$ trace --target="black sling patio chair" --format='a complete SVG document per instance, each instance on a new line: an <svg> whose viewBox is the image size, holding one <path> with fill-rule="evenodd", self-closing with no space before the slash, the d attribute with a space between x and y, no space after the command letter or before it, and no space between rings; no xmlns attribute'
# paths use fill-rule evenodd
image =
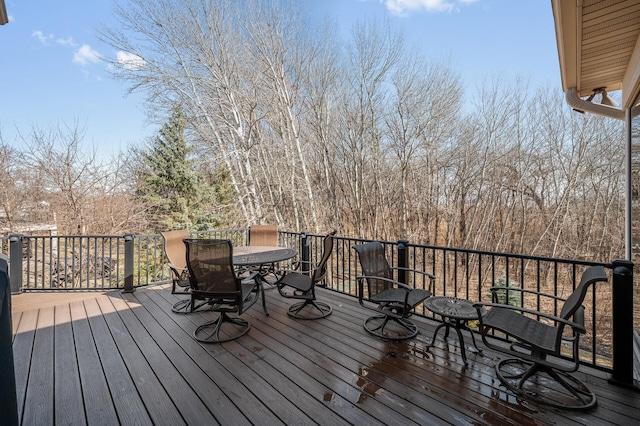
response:
<svg viewBox="0 0 640 426"><path fill-rule="evenodd" d="M434 276L423 271L405 268L391 268L385 256L384 246L378 241L352 246L358 254L363 275L357 277L359 303L364 307L379 313L365 320L364 327L369 333L382 338L397 340L403 340L415 337L419 331L417 326L408 319L413 313L416 306L421 303L433 293L429 290L412 287L394 278L394 272L404 271L408 274L419 274L428 280L430 290Z"/></svg>
<svg viewBox="0 0 640 426"><path fill-rule="evenodd" d="M334 230L324 237L323 244L323 252L321 260L316 265L305 265L305 262L301 261L296 262L293 270L287 270L278 272L282 277L276 282L276 286L279 292L283 297L302 300L299 302L295 303L288 308L288 315L300 319L318 319L326 317L332 313L332 307L324 302L316 301L315 286L326 278L327 270L327 262L332 252L334 243L333 238L338 231Z"/></svg>
<svg viewBox="0 0 640 426"><path fill-rule="evenodd" d="M210 310L219 312L218 318L198 326L193 334L196 340L207 343L219 343L229 341L242 336L248 332L251 324L246 320L228 314L235 313L240 316L256 302L260 294L261 288L256 280L257 272L243 279L238 278L234 270L232 258L233 252L231 240L185 239L187 258L187 263L191 285L190 299L191 311L195 310L196 304L202 301L208 305Z"/></svg>
<svg viewBox="0 0 640 426"><path fill-rule="evenodd" d="M597 403L596 396L580 381L569 373L575 372L579 366L579 336L585 333L583 301L590 286L597 282L608 281L603 266L593 266L585 270L581 277L580 283L566 300L553 295L515 287L491 287L493 303L474 303L477 309L485 308L489 311L485 316L479 315L479 328L485 345L491 349L507 354L508 358L502 360L495 365L497 377L510 391L524 398L558 408L576 410L587 410L595 407ZM560 303L562 307L558 316L517 306L496 303L499 294L504 296L506 292L520 294L542 301L547 300L552 307ZM504 334L508 340L506 344L497 339L488 339L488 335L497 331Z"/></svg>

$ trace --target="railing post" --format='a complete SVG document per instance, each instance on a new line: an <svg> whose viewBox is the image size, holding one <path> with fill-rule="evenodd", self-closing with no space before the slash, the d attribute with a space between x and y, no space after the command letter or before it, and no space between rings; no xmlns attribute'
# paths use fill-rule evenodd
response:
<svg viewBox="0 0 640 426"><path fill-rule="evenodd" d="M3 419L3 424L12 425L18 425L17 402L14 362L12 347L13 336L12 335L11 312L11 295L7 256L0 254L0 396L0 419Z"/></svg>
<svg viewBox="0 0 640 426"><path fill-rule="evenodd" d="M124 236L124 286L123 293L130 293L136 290L135 289L133 284L134 278L134 237L131 233Z"/></svg>
<svg viewBox="0 0 640 426"><path fill-rule="evenodd" d="M301 259L302 263L301 267L302 267L301 271L305 274L308 274L310 270L310 242L308 236L306 232L301 232L300 236L301 240Z"/></svg>
<svg viewBox="0 0 640 426"><path fill-rule="evenodd" d="M11 286L11 294L21 293L22 283L23 242L22 235L18 234L14 234L9 236L9 275L11 278L10 282Z"/></svg>
<svg viewBox="0 0 640 426"><path fill-rule="evenodd" d="M614 260L612 265L613 267L612 301L613 355L613 372L609 382L616 385L635 388L633 376L633 364L634 360L633 345L633 262L626 260Z"/></svg>
<svg viewBox="0 0 640 426"><path fill-rule="evenodd" d="M409 240L399 240L397 245L398 255L398 268L408 268L408 248ZM398 272L398 281L406 284L407 280L406 271L400 269Z"/></svg>

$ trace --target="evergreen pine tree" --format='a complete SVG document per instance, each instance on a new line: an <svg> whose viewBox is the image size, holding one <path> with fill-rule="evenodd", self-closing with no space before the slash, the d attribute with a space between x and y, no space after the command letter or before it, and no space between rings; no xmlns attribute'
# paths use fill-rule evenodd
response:
<svg viewBox="0 0 640 426"><path fill-rule="evenodd" d="M142 153L143 169L136 171L138 182L137 194L149 207L149 220L154 231L166 230L183 228L192 229L202 214L200 199L208 193L202 177L196 170L194 161L191 157L191 149L188 145L185 138L185 121L181 107L176 107L167 123L162 126L158 135L153 138L147 150Z"/></svg>

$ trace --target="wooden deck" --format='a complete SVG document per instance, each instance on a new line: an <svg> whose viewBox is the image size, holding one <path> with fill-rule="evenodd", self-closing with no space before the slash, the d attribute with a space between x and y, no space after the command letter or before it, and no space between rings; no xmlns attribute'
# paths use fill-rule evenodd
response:
<svg viewBox="0 0 640 426"><path fill-rule="evenodd" d="M456 337L450 337L446 343L439 334L436 347L424 351L437 322L420 319L421 335L407 343L387 342L368 336L361 324L368 314L353 298L322 290L318 298L331 304L335 312L327 318L315 321L294 320L285 314L291 300L281 298L275 290L267 290L268 318L257 303L245 314L253 325L248 335L224 344L200 344L190 336L194 328L214 313L182 315L171 313L170 306L178 299L170 294L167 285L140 289L128 295L115 292L104 294L25 294L13 296L14 349L18 399L22 425L63 424L151 424L166 425L191 424L267 425L344 424L515 424L638 424L640 420L640 394L608 384L603 373L586 369L576 373L598 394L598 409L585 413L571 413L520 401L506 392L496 379L493 367L497 354L485 351L484 356L469 353L469 367L463 366Z"/></svg>

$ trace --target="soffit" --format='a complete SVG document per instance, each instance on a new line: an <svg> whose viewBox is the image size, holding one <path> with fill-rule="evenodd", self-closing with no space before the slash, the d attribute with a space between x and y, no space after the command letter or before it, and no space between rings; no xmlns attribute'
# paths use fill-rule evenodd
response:
<svg viewBox="0 0 640 426"><path fill-rule="evenodd" d="M554 16L563 90L575 87L579 96L588 96L597 88L604 88L608 91L622 90L622 109L628 109L636 98L640 89L640 0L552 0L552 7Z"/></svg>
<svg viewBox="0 0 640 426"><path fill-rule="evenodd" d="M8 23L8 17L5 4L5 0L0 0L0 25L4 25L4 24Z"/></svg>

